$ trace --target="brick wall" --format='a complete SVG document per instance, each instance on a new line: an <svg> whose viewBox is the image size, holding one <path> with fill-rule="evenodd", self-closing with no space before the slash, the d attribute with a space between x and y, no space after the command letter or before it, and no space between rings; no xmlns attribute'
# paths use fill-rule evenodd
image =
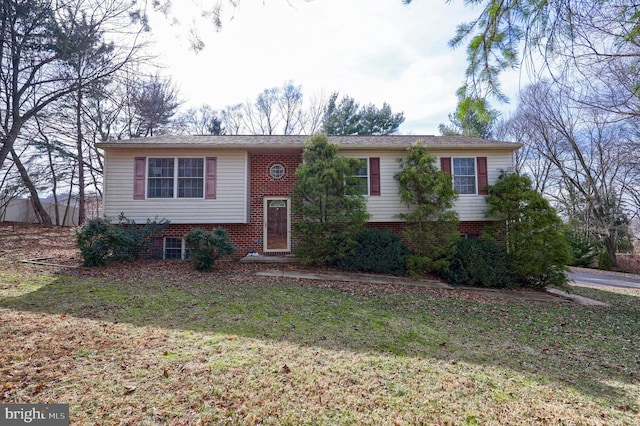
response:
<svg viewBox="0 0 640 426"><path fill-rule="evenodd" d="M466 222L460 222L458 226L458 231L463 234L464 234L470 239L476 239L480 237L484 228L484 227L493 225L495 223L492 221L470 221Z"/></svg>
<svg viewBox="0 0 640 426"><path fill-rule="evenodd" d="M260 214L248 224L170 224L161 236L168 237L182 237L195 228L201 228L207 231L210 231L218 227L222 227L226 229L232 242L236 247L236 254L232 258L240 258L245 256L249 251L254 250L263 254L262 233L262 214ZM490 221L476 221L474 222L460 222L458 228L459 232L466 234L468 238L473 239L477 238L481 235L483 227L494 224ZM400 222L387 223L381 222L374 222L366 224L368 227L376 229L388 229L400 236L404 228L404 224ZM289 254L289 252L284 253L272 252L267 255ZM292 250L295 246L295 241L292 241ZM262 205L260 202L260 212L262 213Z"/></svg>
<svg viewBox="0 0 640 426"><path fill-rule="evenodd" d="M466 238L474 239L479 238L484 228L495 223L491 221L467 221L458 223L458 231L468 237ZM371 222L366 225L371 228L380 229L388 229L400 236L404 228L404 222L398 222L388 223L380 222Z"/></svg>
<svg viewBox="0 0 640 426"><path fill-rule="evenodd" d="M301 153L294 154L255 154L250 156L250 220L253 227L252 232L259 241L259 253L263 254L263 241L264 201L265 197L289 197L293 192L295 181L295 172L301 161ZM285 172L283 177L279 179L275 179L270 176L270 168L277 163L284 166ZM280 254L275 251L268 254Z"/></svg>

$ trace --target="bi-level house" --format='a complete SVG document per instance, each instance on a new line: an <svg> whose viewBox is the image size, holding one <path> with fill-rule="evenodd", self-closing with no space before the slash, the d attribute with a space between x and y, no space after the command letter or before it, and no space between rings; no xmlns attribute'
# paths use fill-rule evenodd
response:
<svg viewBox="0 0 640 426"><path fill-rule="evenodd" d="M295 174L307 136L165 136L115 141L97 144L105 152L104 195L104 216L115 217L122 213L139 224L155 217L169 219L171 224L156 242L164 258L181 258L185 252L183 236L197 226L205 229L226 228L241 257L252 250L267 255L289 255L296 243L292 235L291 197L295 180ZM394 179L408 146L420 139L437 158L442 170L453 175L453 184L460 194L455 206L460 218L459 231L474 238L487 223L485 198L487 184L495 183L500 171L514 169L514 154L520 144L456 136L425 136L389 135L385 136L329 136L329 142L339 145L341 155L363 159L363 166L357 174L366 182L366 197L370 219L369 226L400 231L404 225L397 215L408 210L400 200L397 183Z"/></svg>

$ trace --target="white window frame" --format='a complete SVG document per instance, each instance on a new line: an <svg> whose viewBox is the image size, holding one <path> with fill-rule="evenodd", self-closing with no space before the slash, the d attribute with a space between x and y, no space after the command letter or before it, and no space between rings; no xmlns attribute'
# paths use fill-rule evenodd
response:
<svg viewBox="0 0 640 426"><path fill-rule="evenodd" d="M362 178L366 178L366 191L362 195L366 197L370 196L370 166L369 157L365 157L367 158L358 158L358 160L363 161L365 162L366 166L366 173L365 175L359 174L353 175L356 177L362 179Z"/></svg>
<svg viewBox="0 0 640 426"><path fill-rule="evenodd" d="M156 156L152 157L148 157L146 163L146 173L145 177L146 183L146 199L204 199L206 190L206 162L205 158L200 156L178 157L169 157ZM150 184L149 186L150 179L154 179L149 172L151 160L162 160L165 159L173 159L173 193L172 197L151 197L150 194ZM202 194L197 197L179 197L179 183L180 179L194 179L191 177L179 176L179 160L186 160L189 159L196 159L202 161ZM166 177L162 179L170 179Z"/></svg>
<svg viewBox="0 0 640 426"><path fill-rule="evenodd" d="M281 163L273 163L269 168L269 176L274 180L278 181L283 179L284 178L286 174L286 170L285 166ZM273 171L277 168L280 169L282 173L279 175Z"/></svg>
<svg viewBox="0 0 640 426"><path fill-rule="evenodd" d="M176 240L180 240L180 256L179 260L185 260L189 258L189 251L186 247L185 239L181 237L173 237L169 236L163 238L163 259L167 259L178 260L178 258L171 257L167 257L167 249L173 250L177 250L177 247L171 247L167 248L167 240L170 239Z"/></svg>
<svg viewBox="0 0 640 426"><path fill-rule="evenodd" d="M451 157L451 169L452 183L455 190L462 196L470 196L478 194L478 170L476 157ZM456 169L455 164L456 160L473 160L474 174L472 175L456 175ZM473 177L474 181L473 192L460 192L456 183L456 177L461 178L466 178Z"/></svg>

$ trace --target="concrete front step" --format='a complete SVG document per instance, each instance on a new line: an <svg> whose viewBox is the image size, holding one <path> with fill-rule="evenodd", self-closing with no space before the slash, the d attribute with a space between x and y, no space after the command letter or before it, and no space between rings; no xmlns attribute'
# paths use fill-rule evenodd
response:
<svg viewBox="0 0 640 426"><path fill-rule="evenodd" d="M257 256L246 256L240 259L240 262L245 263L297 263L297 259L292 255L278 256L268 256L261 255Z"/></svg>

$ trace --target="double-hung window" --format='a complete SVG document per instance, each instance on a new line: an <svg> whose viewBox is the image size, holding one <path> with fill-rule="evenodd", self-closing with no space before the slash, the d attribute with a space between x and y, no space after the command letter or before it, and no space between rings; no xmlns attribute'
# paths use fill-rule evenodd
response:
<svg viewBox="0 0 640 426"><path fill-rule="evenodd" d="M369 195L369 174L368 159L359 159L360 163L359 167L356 170L355 176L360 181L358 186L360 190L360 195Z"/></svg>
<svg viewBox="0 0 640 426"><path fill-rule="evenodd" d="M174 198L174 182L175 160L172 158L150 158L148 164L148 182L147 187L148 191L147 198Z"/></svg>
<svg viewBox="0 0 640 426"><path fill-rule="evenodd" d="M178 198L203 198L204 182L204 162L202 158L178 158L178 174L177 178Z"/></svg>
<svg viewBox="0 0 640 426"><path fill-rule="evenodd" d="M457 190L459 194L476 194L476 181L475 158L453 158L453 184L455 189Z"/></svg>
<svg viewBox="0 0 640 426"><path fill-rule="evenodd" d="M466 195L488 195L488 176L487 157L461 157L457 158L445 157L440 157L441 169L444 173L452 175L453 187L459 194Z"/></svg>
<svg viewBox="0 0 640 426"><path fill-rule="evenodd" d="M190 251L186 247L185 243L184 238L176 237L165 237L164 242L163 259L190 259Z"/></svg>
<svg viewBox="0 0 640 426"><path fill-rule="evenodd" d="M380 157L370 157L368 158L359 158L359 167L355 170L354 177L360 181L358 187L361 194L367 196L381 196L380 186Z"/></svg>
<svg viewBox="0 0 640 426"><path fill-rule="evenodd" d="M148 158L148 164L147 187L147 198L203 198L204 194L204 158Z"/></svg>

